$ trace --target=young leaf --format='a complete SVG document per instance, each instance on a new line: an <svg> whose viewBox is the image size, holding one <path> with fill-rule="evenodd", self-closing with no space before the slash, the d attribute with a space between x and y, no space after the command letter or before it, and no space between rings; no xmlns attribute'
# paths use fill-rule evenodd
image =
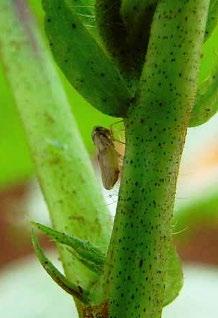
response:
<svg viewBox="0 0 218 318"><path fill-rule="evenodd" d="M57 242L68 246L72 248L80 257L81 259L85 260L90 263L93 263L98 266L103 267L105 256L98 248L94 247L91 243L87 241L83 241L77 238L67 234L59 232L53 229L38 223L33 222L32 224L41 231L53 239Z"/></svg>
<svg viewBox="0 0 218 318"><path fill-rule="evenodd" d="M33 222L34 226L52 238L59 243L66 245L70 247L77 253L75 257L79 258L82 263L91 270L93 270L99 274L102 270L105 259L105 256L96 248L92 246L89 242L85 242L73 237L57 231L38 223ZM174 246L171 246L169 253L169 257L166 278L166 286L164 306L165 306L172 302L178 295L183 283L183 276L182 272L181 263L175 250ZM33 240L35 249L38 257L42 265L46 270L53 279L60 285L61 281L61 287L65 289L68 292L72 293L69 287L69 281L66 286L65 279L63 282L63 275L57 271L57 270L48 260L43 253L39 246L38 241L33 233Z"/></svg>
<svg viewBox="0 0 218 318"><path fill-rule="evenodd" d="M68 251L78 260L87 268L91 271L99 275L100 276L102 274L103 270L103 264L99 264L95 263L94 262L82 257L82 256L78 254L75 250L69 248Z"/></svg>
<svg viewBox="0 0 218 318"><path fill-rule="evenodd" d="M43 0L43 4L46 15L45 18L45 28L53 54L57 63L69 81L80 93L86 99L99 110L107 114L120 117L125 116L128 107L130 103L130 94L126 86L126 83L113 63L84 26L76 14L66 1L58 0Z"/></svg>
<svg viewBox="0 0 218 318"><path fill-rule="evenodd" d="M166 275L166 284L165 291L164 306L165 306L172 302L178 295L183 285L183 275L181 262L177 254L175 247L171 244L169 251L168 258L168 265Z"/></svg>
<svg viewBox="0 0 218 318"><path fill-rule="evenodd" d="M217 70L214 75L205 80L200 86L198 90L198 94L197 95L195 104L193 109L192 112L190 121L189 126L192 127L200 125L208 121L213 115L217 113L218 109L218 70Z"/></svg>
<svg viewBox="0 0 218 318"><path fill-rule="evenodd" d="M68 293L75 297L84 303L88 303L87 292L85 292L81 286L78 286L68 281L64 275L53 265L45 255L34 232L32 230L32 241L35 252L41 264L46 271L55 282L63 289Z"/></svg>

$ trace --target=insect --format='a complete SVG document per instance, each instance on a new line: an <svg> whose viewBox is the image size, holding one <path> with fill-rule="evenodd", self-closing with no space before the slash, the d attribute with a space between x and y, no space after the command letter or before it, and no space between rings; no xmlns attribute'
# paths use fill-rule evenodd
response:
<svg viewBox="0 0 218 318"><path fill-rule="evenodd" d="M111 130L103 127L98 126L93 128L92 135L92 139L97 149L98 155L97 153L98 162L100 167L103 185L104 185L105 189L109 190L113 188L119 177L120 171L119 157L120 157L119 153L116 151L114 141L113 135Z"/></svg>

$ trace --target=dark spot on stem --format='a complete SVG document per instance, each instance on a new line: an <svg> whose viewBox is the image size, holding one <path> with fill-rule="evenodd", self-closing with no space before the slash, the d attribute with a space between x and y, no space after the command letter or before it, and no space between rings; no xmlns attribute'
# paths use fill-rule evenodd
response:
<svg viewBox="0 0 218 318"><path fill-rule="evenodd" d="M139 264L140 269L143 265L143 259L141 259L139 263Z"/></svg>

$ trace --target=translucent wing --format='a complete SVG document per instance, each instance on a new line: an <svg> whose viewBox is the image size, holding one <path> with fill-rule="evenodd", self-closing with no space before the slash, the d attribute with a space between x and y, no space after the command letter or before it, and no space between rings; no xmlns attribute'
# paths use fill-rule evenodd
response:
<svg viewBox="0 0 218 318"><path fill-rule="evenodd" d="M105 188L105 189L109 190L113 188L119 177L119 171L120 173L119 164L119 156L113 145L109 145L105 150L98 153L98 158L99 164L101 171L102 181Z"/></svg>
<svg viewBox="0 0 218 318"><path fill-rule="evenodd" d="M112 189L114 185L117 181L119 176L120 169L119 162L119 155L115 148L115 146L113 142L113 137L111 132L112 131L108 129L103 127L98 126L93 129L92 136L93 141L97 148L98 154L98 160L101 171L102 179L104 187L108 190Z"/></svg>

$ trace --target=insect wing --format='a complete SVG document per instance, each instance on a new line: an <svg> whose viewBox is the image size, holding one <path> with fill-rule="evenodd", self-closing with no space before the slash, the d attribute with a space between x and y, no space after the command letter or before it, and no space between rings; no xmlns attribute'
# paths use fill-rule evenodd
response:
<svg viewBox="0 0 218 318"><path fill-rule="evenodd" d="M114 185L117 181L119 176L119 158L118 154L115 149L113 144L111 144L103 151L98 154L98 158L99 164L101 170L102 180L104 187L108 190L112 189Z"/></svg>
<svg viewBox="0 0 218 318"><path fill-rule="evenodd" d="M100 126L98 126L93 129L92 133L92 137L93 141L97 148L98 152L98 160L101 172L103 185L108 190L112 189L114 185L117 181L119 176L120 169L119 162L119 155L115 148L115 146L113 140L113 136L111 130L108 129Z"/></svg>

